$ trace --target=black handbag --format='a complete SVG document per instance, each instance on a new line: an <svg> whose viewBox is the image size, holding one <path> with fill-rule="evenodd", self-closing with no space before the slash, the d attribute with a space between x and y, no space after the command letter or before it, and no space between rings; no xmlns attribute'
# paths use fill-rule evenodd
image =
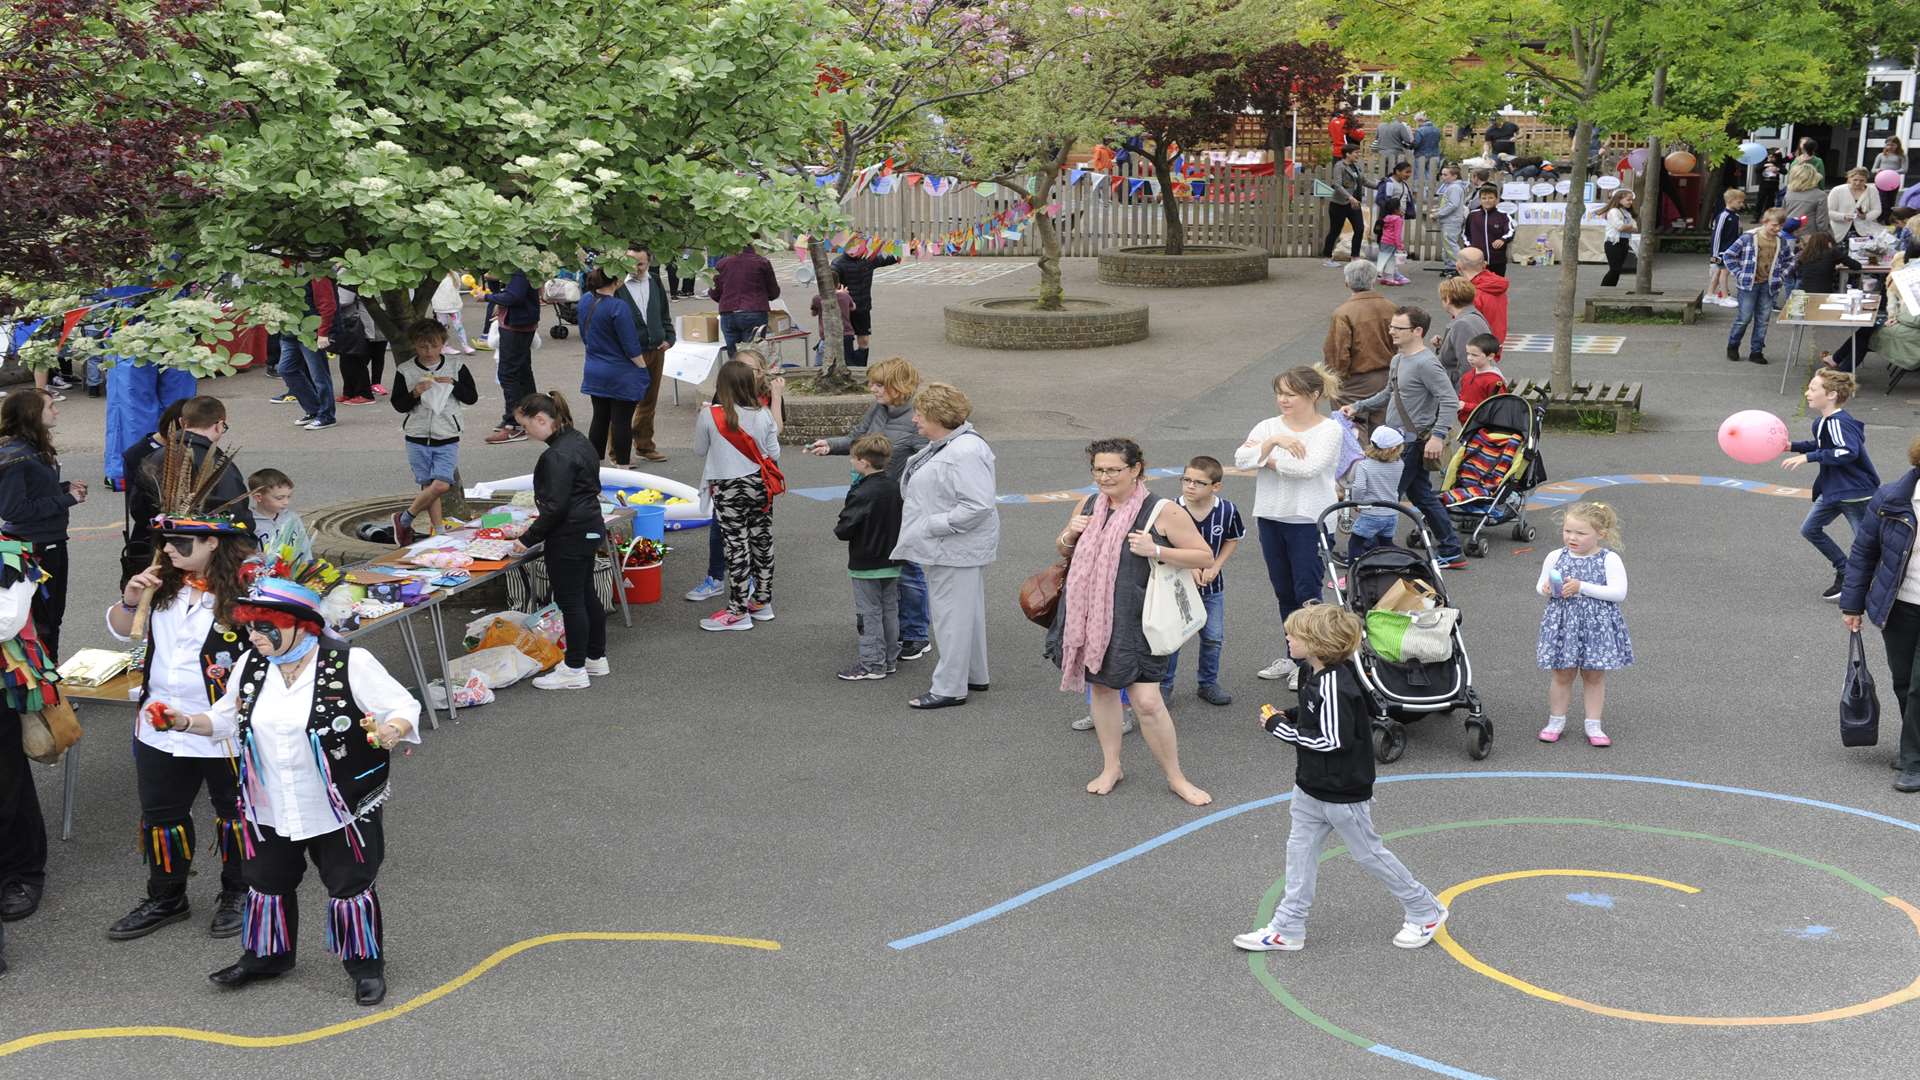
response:
<svg viewBox="0 0 1920 1080"><path fill-rule="evenodd" d="M1879 704L1875 687L1867 662L1861 632L1855 631L1850 634L1847 664L1840 705L1841 740L1844 747L1866 747L1876 745L1878 740Z"/></svg>

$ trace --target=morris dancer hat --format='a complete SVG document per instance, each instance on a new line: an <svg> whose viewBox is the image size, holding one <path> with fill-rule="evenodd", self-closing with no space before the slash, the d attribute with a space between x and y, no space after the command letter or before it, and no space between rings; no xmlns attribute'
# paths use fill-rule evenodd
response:
<svg viewBox="0 0 1920 1080"><path fill-rule="evenodd" d="M236 602L234 612L236 619L246 621L248 608L282 613L324 629L326 621L320 610L321 598L319 594L303 585L281 578L262 578L255 581L246 597Z"/></svg>
<svg viewBox="0 0 1920 1080"><path fill-rule="evenodd" d="M173 515L161 514L155 516L152 523L155 531L163 535L182 536L254 536L253 523L246 517L230 514L191 514Z"/></svg>

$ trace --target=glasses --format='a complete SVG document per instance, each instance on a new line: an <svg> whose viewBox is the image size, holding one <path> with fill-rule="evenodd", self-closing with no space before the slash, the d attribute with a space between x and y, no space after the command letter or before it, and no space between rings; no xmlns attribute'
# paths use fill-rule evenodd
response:
<svg viewBox="0 0 1920 1080"><path fill-rule="evenodd" d="M1204 487L1211 486L1213 481L1207 479L1203 479L1188 477L1182 477L1180 483L1184 486L1188 485Z"/></svg>
<svg viewBox="0 0 1920 1080"><path fill-rule="evenodd" d="M1132 466L1106 468L1094 466L1091 470L1092 475L1104 478L1124 475L1132 471Z"/></svg>
<svg viewBox="0 0 1920 1080"><path fill-rule="evenodd" d="M188 536L170 536L165 539L165 545L179 555L183 557L189 557L193 554L195 546L195 538Z"/></svg>
<svg viewBox="0 0 1920 1080"><path fill-rule="evenodd" d="M1412 329L1411 324L1397 324L1389 323L1389 330L1408 331Z"/></svg>

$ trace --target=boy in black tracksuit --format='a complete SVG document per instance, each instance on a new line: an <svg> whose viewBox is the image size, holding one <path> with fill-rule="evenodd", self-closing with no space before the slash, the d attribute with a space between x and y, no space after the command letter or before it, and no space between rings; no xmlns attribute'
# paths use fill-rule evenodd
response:
<svg viewBox="0 0 1920 1080"><path fill-rule="evenodd" d="M900 650L899 623L899 589L900 563L890 557L901 529L902 497L897 483L887 472L893 445L884 435L872 434L856 440L850 448L854 478L835 528L835 536L849 544L848 567L853 586L857 632L859 636L859 659L854 665L837 673L839 678L850 681L884 678L895 671Z"/></svg>
<svg viewBox="0 0 1920 1080"><path fill-rule="evenodd" d="M1511 244L1515 230L1511 217L1498 208L1499 192L1491 183L1482 186L1478 194L1479 204L1469 212L1462 228L1462 246L1479 248L1482 252L1489 270L1502 277L1506 276Z"/></svg>
<svg viewBox="0 0 1920 1080"><path fill-rule="evenodd" d="M1275 737L1294 744L1297 750L1296 785L1290 801L1292 824L1288 843L1285 893L1266 927L1234 937L1234 945L1246 951L1296 951L1304 947L1305 922L1314 898L1320 854L1329 833L1337 831L1356 862L1391 891L1405 911L1405 923L1391 941L1397 948L1418 949L1430 941L1449 913L1383 844L1370 819L1375 772L1371 738L1372 705L1354 663L1365 626L1354 613L1328 605L1311 605L1295 612L1284 622L1289 650L1311 670L1300 682L1298 708L1280 711L1264 706L1261 727Z"/></svg>

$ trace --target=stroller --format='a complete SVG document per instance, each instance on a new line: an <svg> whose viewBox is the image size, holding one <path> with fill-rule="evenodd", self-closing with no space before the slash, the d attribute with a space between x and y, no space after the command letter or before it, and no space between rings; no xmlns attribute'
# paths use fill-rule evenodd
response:
<svg viewBox="0 0 1920 1080"><path fill-rule="evenodd" d="M1538 533L1525 517L1526 497L1547 478L1538 445L1545 418L1545 402L1511 394L1498 394L1479 403L1460 431L1461 445L1448 464L1440 497L1462 538L1465 551L1471 557L1485 557L1491 544L1483 535L1489 527L1512 523L1511 536L1516 542L1531 542Z"/></svg>
<svg viewBox="0 0 1920 1080"><path fill-rule="evenodd" d="M569 271L560 271L541 286L541 301L555 308L556 324L550 328L550 335L557 340L566 338L569 333L565 324L578 325L578 304L582 297L581 281L584 275Z"/></svg>
<svg viewBox="0 0 1920 1080"><path fill-rule="evenodd" d="M1379 710L1372 722L1375 759L1384 765L1402 757L1407 743L1405 724L1428 714L1468 710L1464 720L1469 757L1484 760L1492 751L1493 727L1472 684L1472 670L1457 618L1450 632L1451 656L1441 662L1389 661L1375 651L1370 641L1364 640L1355 663ZM1403 579L1430 587L1441 607L1450 607L1441 571L1423 518L1398 503L1342 501L1330 505L1320 514L1316 531L1323 560L1333 563L1328 530L1331 519L1348 509L1390 509L1409 518L1424 550L1420 552L1388 543L1363 552L1348 565L1344 583L1336 576L1331 584L1335 600L1364 620L1391 588Z"/></svg>

